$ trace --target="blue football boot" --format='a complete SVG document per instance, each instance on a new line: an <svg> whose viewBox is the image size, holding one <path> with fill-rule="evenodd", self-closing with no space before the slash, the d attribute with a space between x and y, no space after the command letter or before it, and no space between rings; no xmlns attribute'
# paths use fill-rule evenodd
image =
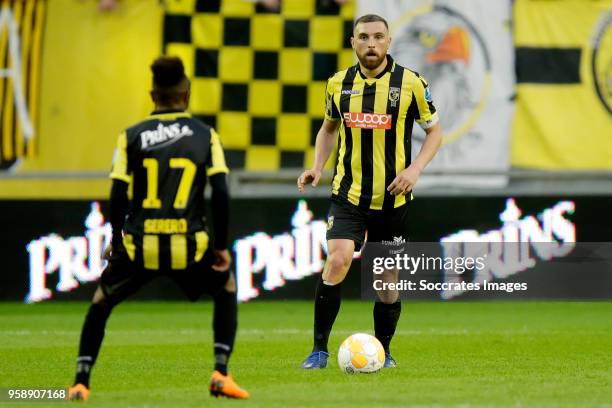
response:
<svg viewBox="0 0 612 408"><path fill-rule="evenodd" d="M396 361L393 358L390 354L391 353L386 353L385 355L385 359L384 363L383 368L395 368L397 365Z"/></svg>
<svg viewBox="0 0 612 408"><path fill-rule="evenodd" d="M301 368L306 369L321 369L326 368L329 355L329 353L322 351L313 351L304 361L301 365Z"/></svg>

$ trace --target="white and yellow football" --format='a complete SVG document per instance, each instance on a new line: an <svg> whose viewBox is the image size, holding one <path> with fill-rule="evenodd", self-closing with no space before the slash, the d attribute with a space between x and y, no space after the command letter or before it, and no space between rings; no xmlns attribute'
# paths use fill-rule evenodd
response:
<svg viewBox="0 0 612 408"><path fill-rule="evenodd" d="M363 333L357 333L348 337L341 345L338 352L338 363L341 370L345 373L351 374L356 373L373 373L379 371L383 366L385 359L385 353L382 345L378 339L371 335Z"/></svg>

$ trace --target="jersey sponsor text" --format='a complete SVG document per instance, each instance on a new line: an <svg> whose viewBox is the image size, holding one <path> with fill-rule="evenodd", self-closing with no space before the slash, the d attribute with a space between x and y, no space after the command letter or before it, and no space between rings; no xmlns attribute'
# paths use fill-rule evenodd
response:
<svg viewBox="0 0 612 408"><path fill-rule="evenodd" d="M369 113L355 112L346 112L344 114L345 126L351 128L374 129L390 129L392 122L392 115L390 114Z"/></svg>
<svg viewBox="0 0 612 408"><path fill-rule="evenodd" d="M173 123L168 126L164 126L161 122L156 129L143 131L140 135L141 137L141 148L143 149L166 142L170 140L174 141L186 136L192 136L193 132L187 124L182 126L178 123Z"/></svg>

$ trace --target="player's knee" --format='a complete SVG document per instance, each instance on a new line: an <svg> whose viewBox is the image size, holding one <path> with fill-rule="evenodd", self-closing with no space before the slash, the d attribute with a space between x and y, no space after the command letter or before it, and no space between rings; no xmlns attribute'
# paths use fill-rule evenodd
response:
<svg viewBox="0 0 612 408"><path fill-rule="evenodd" d="M231 293L235 293L236 291L236 285L234 275L230 272L229 271L229 276L227 281L224 286L224 290Z"/></svg>
<svg viewBox="0 0 612 408"><path fill-rule="evenodd" d="M330 256L327 261L329 264L329 268L332 273L336 274L343 271L347 270L350 266L350 262L347 262L346 258L341 254L335 253Z"/></svg>
<svg viewBox="0 0 612 408"><path fill-rule="evenodd" d="M95 292L92 300L92 304L96 304L105 305L108 303L105 295L100 286L98 286Z"/></svg>
<svg viewBox="0 0 612 408"><path fill-rule="evenodd" d="M100 286L98 286L92 300L91 306L96 308L102 310L108 311L109 315L112 310L119 302L114 298L109 298L105 295Z"/></svg>
<svg viewBox="0 0 612 408"><path fill-rule="evenodd" d="M330 254L327 259L324 277L324 280L328 282L333 284L337 284L343 281L347 273L351 263L353 257L348 257L340 252L339 251Z"/></svg>

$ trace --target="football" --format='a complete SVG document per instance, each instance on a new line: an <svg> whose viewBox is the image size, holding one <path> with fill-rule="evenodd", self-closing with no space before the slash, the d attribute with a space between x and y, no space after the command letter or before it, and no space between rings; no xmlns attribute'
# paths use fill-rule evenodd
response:
<svg viewBox="0 0 612 408"><path fill-rule="evenodd" d="M371 335L363 333L358 333L350 336L341 344L338 353L338 363L341 370L345 373L351 374L356 373L373 373L378 371L382 368L385 358L385 353L382 345L378 339Z"/></svg>

